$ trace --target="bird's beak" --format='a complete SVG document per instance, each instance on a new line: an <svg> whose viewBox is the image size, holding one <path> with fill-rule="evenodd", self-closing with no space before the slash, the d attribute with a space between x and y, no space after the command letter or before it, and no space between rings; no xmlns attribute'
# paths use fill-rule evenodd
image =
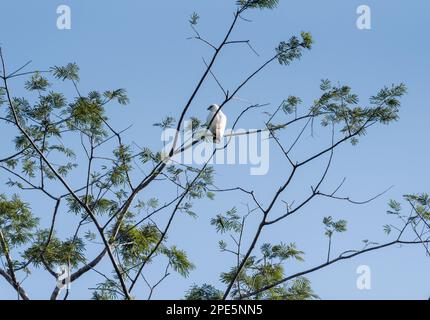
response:
<svg viewBox="0 0 430 320"><path fill-rule="evenodd" d="M212 106L210 106L206 109L208 110L211 110Z"/></svg>

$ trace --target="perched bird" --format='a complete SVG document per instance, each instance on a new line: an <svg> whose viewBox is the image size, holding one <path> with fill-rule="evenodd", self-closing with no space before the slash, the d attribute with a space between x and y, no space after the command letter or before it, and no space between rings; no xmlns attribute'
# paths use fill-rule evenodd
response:
<svg viewBox="0 0 430 320"><path fill-rule="evenodd" d="M227 118L225 114L220 110L219 111L220 107L216 104L212 104L208 109L210 112L207 119L207 124L210 132L212 133L213 137L213 141L219 144L224 136L225 131L227 122Z"/></svg>

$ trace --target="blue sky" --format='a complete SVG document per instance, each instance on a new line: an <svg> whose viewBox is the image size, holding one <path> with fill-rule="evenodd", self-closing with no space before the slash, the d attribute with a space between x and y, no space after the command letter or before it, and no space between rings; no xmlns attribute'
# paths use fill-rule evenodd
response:
<svg viewBox="0 0 430 320"><path fill-rule="evenodd" d="M255 56L244 46L231 47L223 53L214 70L226 87L231 88L271 55L278 43L303 30L311 32L315 40L313 49L288 68L273 64L238 94L239 98L257 103L271 103L272 109L290 94L300 96L307 106L318 96L320 79L326 79L350 85L363 102L385 85L402 82L408 86L408 94L403 100L400 121L389 126L375 126L356 148L345 144L336 154L330 175L324 186L330 191L346 176L346 183L340 194L359 200L366 199L393 185L393 189L370 204L356 206L341 202L319 199L307 206L299 214L263 233L262 241L295 242L306 254L306 262L300 265L286 265L287 274L321 263L325 258L326 247L322 218L328 215L348 220L349 232L335 237L334 252L361 247L361 240L386 241L382 226L390 221L385 213L388 199L401 199L402 194L428 191L429 130L428 119L430 115L427 96L430 83L429 43L427 39L429 3L425 1L375 0L281 1L279 8L273 11L254 11L248 15L252 23L241 21L233 36L237 39L249 39L261 56ZM187 20L194 10L200 14L199 32L217 44L230 22L235 8L233 0L207 1L190 0L155 2L131 0L56 1L46 0L42 2L16 0L1 2L0 39L10 70L30 60L36 70L75 61L80 67L80 87L83 91L108 89L121 87L127 89L132 104L125 108L115 106L109 110L114 126L119 129L133 125L129 132L129 141L156 149L160 148L160 131L151 125L167 115L175 116L185 103L204 69L202 57L209 58L210 50L197 41L186 40L192 33ZM314 290L321 298L368 299L427 299L430 295L429 261L422 247L391 248L340 263L310 276ZM154 298L180 298L191 284L211 283L220 288L219 273L235 263L232 258L218 252L217 242L220 238L209 224L211 217L234 206L243 210L246 199L238 199L238 194L224 194L217 197L214 203L196 203L197 221L183 216L177 221L168 240L186 250L197 268L187 280L174 275L157 290ZM254 190L261 201L266 202L288 174L287 166L272 143L270 169L267 176L250 176L247 166L217 166L217 186L231 187L239 183L245 188ZM310 183L320 176L323 163L317 162L300 173L295 184L282 199L302 198L310 189ZM210 79L193 104L189 114L204 119L207 105L221 101L223 95ZM24 283L31 297L47 298L46 286L55 286L53 279L37 272ZM56 29L56 7L63 3L72 8L72 30ZM71 299L89 297L87 288L99 279L96 274L88 274L72 286ZM366 3L372 10L372 30L356 29L356 7ZM372 270L372 289L363 291L356 288L356 267L367 264ZM326 132L321 129L315 138L306 136L296 156L304 155L308 147L327 143ZM257 112L243 119L241 128L261 128L265 118ZM223 109L233 119L247 104L243 102L234 101ZM0 297L13 298L13 294L3 280L0 284ZM36 200L35 209L44 212L46 204L28 193L29 202ZM64 211L59 231L67 233L69 219ZM24 94L21 83L17 80L13 85L13 95ZM154 265L147 273L156 282L158 265ZM137 290L139 297L144 297L146 288L142 284ZM164 191L156 186L148 197ZM5 186L0 186L0 192L11 193ZM71 88L65 87L64 92L71 94ZM78 183L79 175L72 178Z"/></svg>

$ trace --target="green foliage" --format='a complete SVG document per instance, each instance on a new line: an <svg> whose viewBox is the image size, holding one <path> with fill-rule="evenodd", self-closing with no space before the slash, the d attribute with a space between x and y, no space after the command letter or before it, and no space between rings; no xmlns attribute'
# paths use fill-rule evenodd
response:
<svg viewBox="0 0 430 320"><path fill-rule="evenodd" d="M302 47L307 49L311 49L314 42L313 38L310 32L306 32L302 31L301 33L302 43L301 42Z"/></svg>
<svg viewBox="0 0 430 320"><path fill-rule="evenodd" d="M297 250L295 242L288 245L281 243L278 245L273 245L266 243L261 246L261 251L263 255L264 259L270 259L268 260L279 259L282 261L292 258L298 261L304 261L302 255L304 252Z"/></svg>
<svg viewBox="0 0 430 320"><path fill-rule="evenodd" d="M58 166L57 171L61 176L66 177L72 170L78 166L76 163L72 163L70 162L66 164ZM45 168L43 168L47 171L45 173L47 177L52 179L56 178L54 176L49 169Z"/></svg>
<svg viewBox="0 0 430 320"><path fill-rule="evenodd" d="M214 218L211 219L211 225L215 226L217 232L224 233L228 231L240 232L240 231L242 227L242 217L237 214L237 210L236 208L232 208L232 209L226 212L225 215L221 214L219 214Z"/></svg>
<svg viewBox="0 0 430 320"><path fill-rule="evenodd" d="M221 291L217 289L213 286L208 284L204 284L200 286L194 284L187 292L185 296L186 301L187 300L221 300L223 295Z"/></svg>
<svg viewBox="0 0 430 320"><path fill-rule="evenodd" d="M136 227L128 223L121 225L115 242L121 256L125 265L132 270L137 266L144 261L150 261L148 258L149 254L154 251L162 236L158 228L152 224L148 224ZM168 260L169 266L173 268L173 270L182 276L187 277L190 271L194 269L195 267L188 259L186 252L177 248L176 246L167 247L165 244L166 238L164 239L155 252L155 256L159 254L165 256Z"/></svg>
<svg viewBox="0 0 430 320"><path fill-rule="evenodd" d="M286 288L286 292L284 296L284 299L289 300L312 300L320 298L312 290L310 281L306 278L304 277L300 277L293 280L290 285Z"/></svg>
<svg viewBox="0 0 430 320"><path fill-rule="evenodd" d="M102 198L97 199L90 195L86 196L84 195L79 197L82 203L86 203L91 210L95 213L101 215L106 214L110 215L118 209L118 206L116 202L110 199ZM79 202L72 196L68 196L66 199L68 206L69 212L75 214L79 214L83 217L89 218L87 213Z"/></svg>
<svg viewBox="0 0 430 320"><path fill-rule="evenodd" d="M178 211L188 214L189 216L193 218L197 218L198 215L192 210L193 206L193 203L191 202L185 202L182 206L181 204L178 208Z"/></svg>
<svg viewBox="0 0 430 320"><path fill-rule="evenodd" d="M6 95L6 93L5 88L1 87L0 88L0 106L4 104L7 101L5 97Z"/></svg>
<svg viewBox="0 0 430 320"><path fill-rule="evenodd" d="M120 104L122 105L126 105L129 103L129 99L127 95L126 90L121 88L122 89L118 89L104 92L103 95L108 101L115 100Z"/></svg>
<svg viewBox="0 0 430 320"><path fill-rule="evenodd" d="M115 158L114 164L108 174L109 180L112 184L112 185L117 186L122 185L128 181L127 173L131 171L132 167L131 163L132 159L131 149L130 146L121 145L116 149L112 152Z"/></svg>
<svg viewBox="0 0 430 320"><path fill-rule="evenodd" d="M430 212L430 196L425 193L420 194L407 194L403 196L404 200L408 203L409 210L404 210L402 204L395 200L390 200L388 203L389 208L386 213L397 219L397 220L402 225L398 226L391 224L387 224L383 226L384 232L388 235L397 232L399 237L403 235L407 230L412 229L414 236L417 236L417 239L421 241L428 241L427 233L429 232Z"/></svg>
<svg viewBox="0 0 430 320"><path fill-rule="evenodd" d="M303 252L297 249L295 243L287 244L282 243L274 245L269 243L264 243L261 247L261 257L250 256L245 263L238 275L232 289L231 294L233 298L238 298L249 293L257 291L265 287L281 280L285 277L284 270L284 263L289 260L303 261ZM222 234L228 232L234 243L239 248L241 236L243 232L245 223L247 216L241 217L237 212L235 207L224 214L220 214L211 220L211 224L215 226L216 230ZM286 299L288 291L287 285L280 285L265 291L254 296L255 299ZM229 272L223 272L220 279L225 283L230 283L237 272L237 267L233 267ZM219 240L219 246L221 251L235 254L237 256L241 254L235 249L230 249L228 245L224 240ZM237 235L235 238L233 234Z"/></svg>
<svg viewBox="0 0 430 320"><path fill-rule="evenodd" d="M342 219L337 221L334 221L332 217L328 216L323 219L323 224L324 224L326 228L325 235L329 237L331 237L332 236L334 232L340 233L348 231L347 230L347 221Z"/></svg>
<svg viewBox="0 0 430 320"><path fill-rule="evenodd" d="M164 130L164 129L171 128L173 127L176 121L175 118L169 116L165 118L161 121L161 122L153 124L153 126L159 127Z"/></svg>
<svg viewBox="0 0 430 320"><path fill-rule="evenodd" d="M391 233L392 229L390 225L384 225L383 230L384 228L384 231L387 235Z"/></svg>
<svg viewBox="0 0 430 320"><path fill-rule="evenodd" d="M186 187L190 190L187 196L190 199L200 199L204 197L213 198L213 194L207 189L213 185L214 177L213 179L214 174L214 170L212 166L208 166L202 170L191 167L187 168L187 173L197 173L198 175L196 179L193 184L187 183Z"/></svg>
<svg viewBox="0 0 430 320"><path fill-rule="evenodd" d="M197 25L200 18L201 17L197 14L199 13L193 12L194 13L190 16L189 23L194 26Z"/></svg>
<svg viewBox="0 0 430 320"><path fill-rule="evenodd" d="M186 197L187 200L200 199L206 197L212 201L216 195L208 189L213 186L214 174L214 170L212 166L208 166L202 169L196 168L189 166L185 167L185 169L178 166L170 165L166 168L167 175L170 180L176 183L181 183L181 179L185 179L187 182L184 187L189 190ZM141 158L146 162L153 157L152 153L148 150L146 154L141 154ZM192 174L196 174L195 179L191 180L187 179ZM190 208L193 206L189 203L186 207ZM185 208L181 208L184 210Z"/></svg>
<svg viewBox="0 0 430 320"><path fill-rule="evenodd" d="M86 261L84 253L85 251L85 245L83 240L78 237L68 239L63 241L57 238L55 234L52 235L48 245L47 245L49 237L49 230L41 230L36 233L35 240L30 247L25 250L24 257L32 262L32 264L39 268L42 265L46 265L53 269L54 266L69 265L72 267L77 267L79 263L83 263Z"/></svg>
<svg viewBox="0 0 430 320"><path fill-rule="evenodd" d="M405 200L409 202L413 207L414 210L419 217L424 219L428 221L430 221L430 197L428 194L424 193L422 194L409 194L404 196Z"/></svg>
<svg viewBox="0 0 430 320"><path fill-rule="evenodd" d="M301 40L295 36L291 37L288 42L282 41L276 49L277 57L278 60L281 65L289 65L293 61L301 58L303 53L303 49L307 49L310 50L313 42L311 34L306 32L301 32Z"/></svg>
<svg viewBox="0 0 430 320"><path fill-rule="evenodd" d="M47 79L41 76L42 75L38 72L31 76L30 80L26 81L25 86L26 89L30 91L45 91L50 85Z"/></svg>
<svg viewBox="0 0 430 320"><path fill-rule="evenodd" d="M399 214L401 212L402 206L401 208L401 203L394 200L390 200L389 202L389 206L391 210L388 210L387 213L392 214Z"/></svg>
<svg viewBox="0 0 430 320"><path fill-rule="evenodd" d="M85 132L90 135L99 136L104 137L106 134L103 128L104 121L108 119L104 116L105 110L103 106L98 99L94 99L94 97L78 97L74 102L69 105L68 113L70 113L70 118L68 122L69 129L73 130L77 130Z"/></svg>
<svg viewBox="0 0 430 320"><path fill-rule="evenodd" d="M30 104L26 99L22 98L13 97L12 99L12 103L15 109L16 114L18 119L22 125L25 125L29 119L28 120L27 114L31 109ZM12 112L11 111L9 107L6 112L7 112L7 114L6 119L7 119L13 122L14 121L14 117Z"/></svg>
<svg viewBox="0 0 430 320"><path fill-rule="evenodd" d="M201 120L195 117L191 117L187 128L185 129L187 130L189 130L193 133L191 134L195 134L197 131L202 125Z"/></svg>
<svg viewBox="0 0 430 320"><path fill-rule="evenodd" d="M4 236L9 248L17 247L25 244L32 240L34 236L34 229L38 226L39 219L34 217L30 210L29 205L21 200L18 195L13 195L10 200L5 194L0 194L0 229Z"/></svg>
<svg viewBox="0 0 430 320"><path fill-rule="evenodd" d="M411 203L416 203L422 206L430 206L430 197L428 194L424 193L420 194L408 194L403 197L408 201L413 202Z"/></svg>
<svg viewBox="0 0 430 320"><path fill-rule="evenodd" d="M194 264L189 261L186 252L182 250L180 250L175 246L173 246L169 248L164 248L160 251L169 259L169 263L172 268L182 276L184 277L188 277L189 273L195 268Z"/></svg>
<svg viewBox="0 0 430 320"><path fill-rule="evenodd" d="M283 101L282 106L282 110L287 114L291 114L297 111L297 106L302 103L302 100L298 97L293 96L289 96L286 100Z"/></svg>
<svg viewBox="0 0 430 320"><path fill-rule="evenodd" d="M153 153L150 149L145 147L141 153L140 151L139 157L142 163L145 164L149 161L153 160L155 159L155 155Z"/></svg>
<svg viewBox="0 0 430 320"><path fill-rule="evenodd" d="M52 109L58 109L63 107L66 106L66 99L64 95L60 93L53 92L51 91L45 96L41 96L40 99L40 104L43 105L47 105Z"/></svg>
<svg viewBox="0 0 430 320"><path fill-rule="evenodd" d="M151 251L160 239L161 237L160 231L152 224L147 224L142 226L138 228L135 228L131 225L127 224L123 224L120 229L118 233L117 241L116 242L119 250L126 264L129 265L135 264L145 258Z"/></svg>
<svg viewBox="0 0 430 320"><path fill-rule="evenodd" d="M266 243L261 246L261 258L252 255L247 261L238 276L232 290L232 296L238 298L242 295L252 293L272 284L280 281L285 278L284 263L288 260L293 259L297 261L303 261L303 252L297 249L294 243L287 245L282 243L277 245ZM306 279L299 278L287 284L276 286L263 292L257 294L252 298L257 299L281 300L290 299L311 299L315 297L309 283ZM236 272L237 268L233 267L230 272L225 272L221 274L221 280L225 283L231 282Z"/></svg>
<svg viewBox="0 0 430 320"><path fill-rule="evenodd" d="M146 209L156 209L159 205L159 200L156 198L151 198L146 201L138 200L138 204L134 207L137 208L141 210Z"/></svg>
<svg viewBox="0 0 430 320"><path fill-rule="evenodd" d="M53 72L53 75L58 79L65 81L65 80L69 80L78 82L79 80L79 68L77 64L75 63L70 63L65 66L59 66L61 67L56 66L52 68Z"/></svg>
<svg viewBox="0 0 430 320"><path fill-rule="evenodd" d="M315 101L311 111L315 116L322 115L321 125L325 126L338 124L342 124L341 132L347 135L357 135L350 141L355 145L358 141L357 137L365 135L367 127L375 123L387 124L398 119L398 115L400 104L399 98L403 96L406 92L406 87L402 84L398 85L394 85L390 88L384 88L375 96L371 97L370 102L370 107L362 107L358 105L359 101L357 94L351 92L351 88L345 85L341 86L335 86L328 80L322 80L320 88L323 92L322 96Z"/></svg>
<svg viewBox="0 0 430 320"><path fill-rule="evenodd" d="M31 178L34 178L35 176L34 172L35 172L36 165L36 161L35 160L25 159L22 164L22 172L27 176Z"/></svg>
<svg viewBox="0 0 430 320"><path fill-rule="evenodd" d="M237 0L236 2L238 6L239 6L243 9L251 8L266 9L273 9L277 7L279 3L279 0Z"/></svg>
<svg viewBox="0 0 430 320"><path fill-rule="evenodd" d="M250 256L237 276L231 291L232 298L240 298L246 294L253 293L272 284L280 281L285 278L284 264L288 261L294 260L300 262L304 261L304 251L298 250L295 243L286 244L282 242L278 244L265 243L261 245L260 250L261 254L258 256ZM236 248L230 248L227 242L220 240L218 244L221 251L234 254L236 259L241 259L243 254L240 252L240 248L246 220L250 213L243 217L238 214L235 207L223 214L219 214L214 218L211 219L211 225L215 226L216 230L221 234L228 233ZM253 296L254 299L291 299L298 291L291 290L289 284L284 285L280 285ZM221 273L221 281L227 284L232 282L237 272L237 266L233 266L230 271ZM315 296L310 288L303 285L301 290L302 296L297 294L297 298L305 297L310 298Z"/></svg>
<svg viewBox="0 0 430 320"><path fill-rule="evenodd" d="M92 294L92 300L118 300L124 297L123 296L121 289L118 285L117 282L111 279L106 279L103 283L98 283Z"/></svg>

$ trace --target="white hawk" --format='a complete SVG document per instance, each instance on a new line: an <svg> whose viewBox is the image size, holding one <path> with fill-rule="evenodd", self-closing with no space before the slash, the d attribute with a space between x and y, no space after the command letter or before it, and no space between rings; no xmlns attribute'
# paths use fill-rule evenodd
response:
<svg viewBox="0 0 430 320"><path fill-rule="evenodd" d="M207 118L207 122L209 131L212 133L213 137L213 141L219 144L224 136L225 131L227 122L227 118L225 114L221 111L219 105L215 104L212 104L208 109L210 112Z"/></svg>

